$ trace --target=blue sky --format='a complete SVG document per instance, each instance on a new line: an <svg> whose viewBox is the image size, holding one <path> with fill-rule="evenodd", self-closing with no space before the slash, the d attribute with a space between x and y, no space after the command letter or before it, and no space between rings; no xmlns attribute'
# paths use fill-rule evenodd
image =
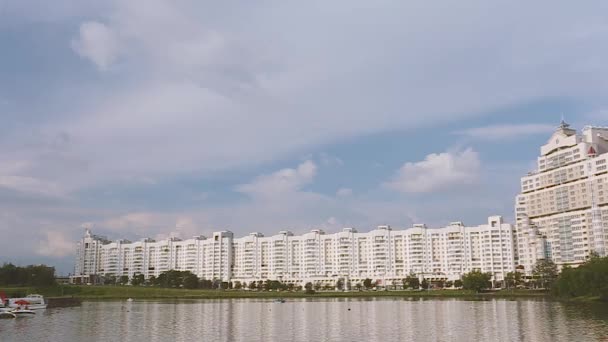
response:
<svg viewBox="0 0 608 342"><path fill-rule="evenodd" d="M366 231L381 223L404 229L415 222L438 226L457 220L470 224L482 224L488 215L499 214L511 220L520 176L532 169L540 148L563 116L578 129L587 124L607 125L608 27L605 2L563 3L540 1L524 6L510 2L462 1L451 4L431 4L421 1L310 1L305 4L271 1L239 3L183 0L29 1L3 0L0 9L0 260L21 263L45 263L57 266L61 274L71 271L75 243L86 226L111 238L190 236L228 228L239 236L256 230L269 235L287 228L297 233L319 227L331 232L348 225Z"/></svg>

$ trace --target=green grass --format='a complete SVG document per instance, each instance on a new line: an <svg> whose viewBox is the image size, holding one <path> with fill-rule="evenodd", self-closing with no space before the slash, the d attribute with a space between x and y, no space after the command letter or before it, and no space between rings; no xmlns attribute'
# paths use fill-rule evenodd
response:
<svg viewBox="0 0 608 342"><path fill-rule="evenodd" d="M210 299L233 298L347 298L374 297L418 297L441 298L511 298L548 296L545 292L526 290L508 290L477 294L473 292L464 290L399 291L355 291L347 292L323 291L312 294L307 294L303 291L297 292L290 292L284 291L280 292L223 290L210 290L194 289L196 290L147 287L119 286L73 286L69 285L44 288L19 287L11 288L0 288L10 296L21 296L31 293L37 293L49 297L71 296L83 299L107 300L132 298L137 299Z"/></svg>

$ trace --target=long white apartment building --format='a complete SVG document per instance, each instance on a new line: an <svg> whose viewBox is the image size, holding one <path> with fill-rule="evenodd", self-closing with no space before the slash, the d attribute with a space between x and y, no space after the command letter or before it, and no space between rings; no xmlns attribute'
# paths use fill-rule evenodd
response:
<svg viewBox="0 0 608 342"><path fill-rule="evenodd" d="M429 228L424 225L416 225L404 230L394 230L389 226L380 226L369 232L361 233L352 228L344 228L341 232L330 234L318 229L299 235L286 231L267 237L260 233L252 233L242 238L234 238L232 233L227 231L217 232L210 238L199 236L188 240L171 239L156 241L148 239L132 242L122 240L111 242L93 235L88 230L78 245L75 279L88 279L92 276L112 275L132 277L138 273L148 278L169 270L190 271L201 278L212 280L249 282L270 279L290 283L303 284L308 281L331 284L340 279L354 284L368 278L384 285L390 285L412 274L428 279L457 280L465 273L476 269L492 273L494 280L502 281L507 273L515 270L515 255L514 228L499 216L491 216L486 224L468 228L460 222L455 222L443 228Z"/></svg>
<svg viewBox="0 0 608 342"><path fill-rule="evenodd" d="M516 198L515 212L516 216L517 246L518 263L523 266L529 275L538 259L552 259L559 267L580 265L594 252L602 256L606 255L608 242L608 128L587 126L579 134L563 121L546 144L541 147L537 163L537 170L521 178L521 193Z"/></svg>

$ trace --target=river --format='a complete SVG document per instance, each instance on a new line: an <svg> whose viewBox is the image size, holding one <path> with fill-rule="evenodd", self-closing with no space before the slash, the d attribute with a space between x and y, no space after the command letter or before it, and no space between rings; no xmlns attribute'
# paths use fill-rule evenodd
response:
<svg viewBox="0 0 608 342"><path fill-rule="evenodd" d="M456 299L367 299L290 299L283 303L276 303L271 300L239 299L185 301L84 302L81 307L47 309L32 317L4 320L0 320L0 341L159 341L362 341L366 342L383 341L608 341L608 305L594 304L571 304L539 299L471 301Z"/></svg>

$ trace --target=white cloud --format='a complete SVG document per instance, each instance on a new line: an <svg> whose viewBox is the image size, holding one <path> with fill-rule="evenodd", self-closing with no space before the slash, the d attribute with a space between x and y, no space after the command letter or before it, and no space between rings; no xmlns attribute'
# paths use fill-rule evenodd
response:
<svg viewBox="0 0 608 342"><path fill-rule="evenodd" d="M341 188L337 190L336 195L336 196L341 197L345 197L352 196L353 192L353 190L349 188Z"/></svg>
<svg viewBox="0 0 608 342"><path fill-rule="evenodd" d="M88 169L65 168L65 183L77 178L86 186L124 176L148 176L153 179L193 172L206 175L292 156L296 152L310 153L312 148L371 134L459 120L488 113L495 109L566 94L583 98L603 93L606 65L587 60L591 57L601 60L608 58L608 50L602 47L608 32L589 28L604 25L604 18L588 8L566 4L556 10L554 20L538 26L534 13L545 13L544 5L528 6L530 17L520 18L520 7L507 3L492 5L478 1L468 1L446 8L420 1L356 5L346 14L341 3L323 4L325 16L319 16L314 3L296 8L285 3L241 4L235 8L190 1L127 0L111 2L96 21L84 22L74 41L76 50L102 67L109 67L120 56L121 72L91 81L94 90L65 104L55 121L45 129L69 131L74 138L73 156L85 161ZM518 28L504 24L517 17ZM593 34L572 35L573 31Z"/></svg>
<svg viewBox="0 0 608 342"><path fill-rule="evenodd" d="M253 197L271 198L283 196L286 193L294 192L302 189L302 187L312 182L317 172L317 166L313 161L307 160L294 169L290 168L286 168L273 173L269 175L263 175L258 177L250 183L237 186L236 191L245 193Z"/></svg>
<svg viewBox="0 0 608 342"><path fill-rule="evenodd" d="M26 73L18 85L8 77L0 80L0 86L11 87L18 96L11 97L9 119L4 121L0 150L2 158L26 160L36 167L2 172L4 187L53 192L57 188L87 192L86 210L77 203L34 209L10 199L0 203L6 217L0 227L6 229L5 242L41 226L32 216L62 227L76 227L79 221L110 222L118 237L132 230L144 236L174 230L179 217L192 218L196 224L206 226L202 211L214 225L228 225L237 232L263 230L274 233L283 226L301 230L332 217L353 222L360 227L379 221L397 224L410 221L409 217L441 219L463 200L446 200L439 205L422 207L410 202L389 203L377 199L358 204L304 191L308 179L293 168L294 179L278 181L263 177L242 188L253 200L174 214L147 213L146 200L128 201L117 191L110 205L97 189L117 180L152 180L160 185L167 179L179 180L183 175L205 178L227 171L241 171L251 166L318 152L337 142L349 153L370 153L358 145L346 145L359 137L457 122L465 118L498 115L496 109L561 98L566 94L569 101L604 109L608 75L605 15L595 4L559 3L543 0L528 4L523 16L520 5L513 2L461 1L448 4L423 1L348 1L348 12L343 1L311 1L304 6L283 2L244 2L235 7L221 2L140 0L88 2L69 0L28 2L9 0L9 13L0 22L33 31L43 22L49 43L28 46L27 54L42 55L47 45L66 47L71 40L74 51L103 70L119 65L121 71L95 76L71 66L69 58L50 58L35 83L52 84L45 96L29 96L35 87ZM425 162L410 164L415 184L396 178L392 188L421 191L455 183ZM53 137L62 131L70 137L59 150L39 142L40 132ZM29 63L30 59L12 58L5 67L36 72L38 68L10 63ZM90 18L68 35L62 35L75 18ZM286 191L274 201L255 199L273 194L273 188ZM439 165L459 153L435 154ZM121 207L118 213L102 209L117 202ZM553 9L550 19L539 22L549 5ZM387 164L379 154L377 173ZM35 120L27 120L25 113L41 113ZM428 175L420 175L425 166L434 170ZM15 253L22 253L16 247L2 245ZM443 133L438 139L454 138ZM20 205L20 211L5 208Z"/></svg>
<svg viewBox="0 0 608 342"><path fill-rule="evenodd" d="M46 237L45 241L41 241L38 247L35 251L39 254L43 256L59 258L57 257L63 257L74 254L75 250L75 241L72 240L63 233L59 231L48 231L45 233Z"/></svg>
<svg viewBox="0 0 608 342"><path fill-rule="evenodd" d="M394 190L407 193L418 193L431 192L441 190L455 186L471 184L477 180L480 167L480 162L477 153L470 148L462 151L448 152L437 154L429 154L423 161L405 163L390 182L384 185Z"/></svg>
<svg viewBox="0 0 608 342"><path fill-rule="evenodd" d="M492 125L481 127L476 127L454 132L456 134L461 135L475 139L484 140L501 140L512 139L528 135L541 135L551 133L556 129L557 125L543 124L500 124L498 125Z"/></svg>
<svg viewBox="0 0 608 342"><path fill-rule="evenodd" d="M108 68L118 57L119 49L119 40L113 29L102 23L92 21L81 23L78 38L72 41L72 48L81 56L90 59L99 69L104 70Z"/></svg>
<svg viewBox="0 0 608 342"><path fill-rule="evenodd" d="M188 212L140 211L109 217L94 225L93 229L99 228L105 231L110 231L115 237L124 237L126 233L138 237L151 237L155 239L165 239L169 237L188 238L194 236L208 233L212 230L206 219L206 215L203 213ZM218 226L216 230L222 228Z"/></svg>
<svg viewBox="0 0 608 342"><path fill-rule="evenodd" d="M1 161L0 159L0 188L7 188L24 194L47 197L64 197L66 194L64 189L57 183L28 175L29 170L32 168L32 163L20 160L13 160Z"/></svg>

